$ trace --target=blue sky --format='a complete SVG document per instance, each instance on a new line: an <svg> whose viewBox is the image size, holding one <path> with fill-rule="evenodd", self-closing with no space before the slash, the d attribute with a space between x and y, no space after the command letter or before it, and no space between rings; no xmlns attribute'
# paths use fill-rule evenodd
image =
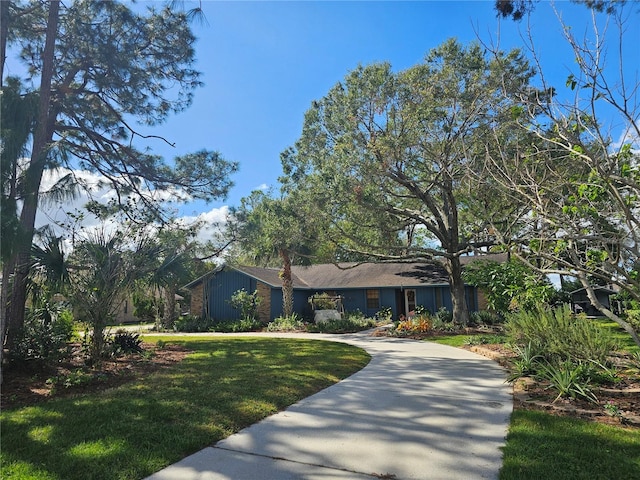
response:
<svg viewBox="0 0 640 480"><path fill-rule="evenodd" d="M304 114L314 100L322 97L351 70L362 64L387 61L398 71L419 63L430 50L453 36L464 44L478 39L486 43L498 43L504 49L522 47L529 27L542 62L546 78L562 90L574 63L573 55L561 34L561 28L549 1L541 0L528 23L526 19L519 23L496 18L493 0L473 1L296 1L263 1L259 2L202 0L207 25L195 24L197 68L202 72L203 87L196 91L193 105L186 111L172 117L165 123L146 132L162 136L176 144L174 149L159 141L148 143L152 150L168 159L201 149L216 150L229 160L240 162L240 171L232 177L235 184L227 199L210 203L196 202L180 207L179 215L190 217L200 215L209 222L223 219L229 205L236 205L255 188L278 187L277 179L281 174L280 153L295 142L301 132ZM587 8L565 1L555 1L555 7L578 36L589 31L590 13ZM628 66L637 73L639 61L637 47L640 42L640 15L634 13L628 26L627 53ZM138 0L136 9L161 1ZM185 9L197 6L197 1L184 0ZM42 214L38 223L49 223Z"/></svg>
<svg viewBox="0 0 640 480"><path fill-rule="evenodd" d="M198 39L196 46L197 67L203 74L204 87L199 89L189 110L173 117L154 131L177 143L174 149L155 144L156 151L168 157L203 148L219 151L225 158L240 162L240 171L233 178L235 185L227 200L205 205L200 203L188 205L181 210L186 215L226 205L237 205L242 197L265 185L276 186L281 171L279 154L295 142L301 132L303 116L313 100L323 96L351 70L362 64L388 60L395 70L405 69L420 62L428 51L453 36L465 44L480 38L483 42L498 42L506 49L522 46L528 23L497 19L492 1L360 2L224 2L203 0L203 9L209 25L193 25ZM543 1L538 6L529 24L537 47L545 63L545 74L563 87L574 57L560 35L560 26L549 3ZM588 28L590 15L586 8L563 1L554 4L578 31ZM194 6L195 2L185 2L185 7ZM636 14L635 31L640 31Z"/></svg>

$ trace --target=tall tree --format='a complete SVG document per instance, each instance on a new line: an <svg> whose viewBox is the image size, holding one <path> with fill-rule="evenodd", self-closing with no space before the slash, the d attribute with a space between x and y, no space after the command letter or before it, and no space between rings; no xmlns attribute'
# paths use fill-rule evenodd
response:
<svg viewBox="0 0 640 480"><path fill-rule="evenodd" d="M29 158L19 190L6 197L20 205L19 226L24 239L5 263L3 289L11 288L2 307L2 318L9 326L7 339L10 346L11 331L19 329L24 320L25 282L28 275L29 253L39 199L40 184L45 169L58 165L83 169L100 174L122 202L133 197L139 206L161 217L163 212L157 201L157 192L170 189L184 192L185 197L209 200L224 195L230 186L228 175L237 169L235 164L227 162L216 152L202 151L179 157L169 164L155 155L135 148L137 141L143 138L160 138L148 133L146 128L163 122L169 114L183 110L191 104L194 89L200 85L199 74L194 68L194 37L189 27L187 13L164 8L157 10L153 6L144 14L136 13L122 3L84 0L62 4L58 1L33 0L27 3L11 2L11 11L21 12L2 19L7 32L3 40L20 48L19 60L28 72L24 84L39 84L39 93ZM4 339L6 324L0 333Z"/></svg>
<svg viewBox="0 0 640 480"><path fill-rule="evenodd" d="M640 133L639 84L637 62L627 65L624 60L637 57L634 44L628 54L626 40L636 33L626 28L624 20L632 18L621 5L612 14L594 15L592 38L577 39L570 28L560 20L568 43L572 48L576 66L564 85L553 88L555 96L544 98L533 96L526 98L527 107L515 114L519 128L536 137L534 149L529 142L510 149L496 149L486 156L488 166L484 172L504 187L505 194L528 205L527 226L516 236L508 234L502 236L504 243L510 243L516 254L543 273L554 273L579 279L594 306L629 333L640 346L640 337L631 324L598 301L593 288L597 284L615 284L633 298L640 300L640 159L638 152ZM538 65L545 65L534 50Z"/></svg>
<svg viewBox="0 0 640 480"><path fill-rule="evenodd" d="M307 215L305 206L296 200L294 196L284 196L280 198L274 198L261 191L254 191L250 196L242 199L240 207L232 209L228 232L235 238L243 252L248 253L255 264L267 265L277 263L282 267L280 275L282 280L283 314L287 317L293 313L293 284L291 268L293 264L309 264L314 247L318 242L319 223Z"/></svg>
<svg viewBox="0 0 640 480"><path fill-rule="evenodd" d="M429 53L423 63L396 74L387 63L357 68L306 113L301 138L283 159L285 183L313 193L318 209L324 212L335 228L346 223L352 225L348 248L357 248L360 253L379 260L443 261L449 277L455 321L466 324L468 317L460 256L482 246L461 223L461 211L465 198L464 185L483 152L480 147L491 125L507 114L512 106L509 97L525 90L533 71L518 51L506 52L491 61L477 43L465 48L454 40L449 40ZM374 237L382 243L372 244L364 233L373 229L383 233Z"/></svg>

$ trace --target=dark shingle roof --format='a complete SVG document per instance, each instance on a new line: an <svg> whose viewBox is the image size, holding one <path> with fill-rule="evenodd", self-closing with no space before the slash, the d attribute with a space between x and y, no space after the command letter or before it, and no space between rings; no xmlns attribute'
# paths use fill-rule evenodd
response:
<svg viewBox="0 0 640 480"><path fill-rule="evenodd" d="M292 266L293 288L302 288L327 290L347 288L415 287L430 285L448 285L448 277L445 270L440 264L416 263L364 263L320 264L308 266ZM275 287L281 287L282 281L279 275L281 269L244 266L227 266L269 285ZM485 260L506 261L501 255L485 255L477 257L461 257L461 262L465 265L477 260ZM219 271L221 267L214 271L188 284L187 288L194 286L206 277Z"/></svg>

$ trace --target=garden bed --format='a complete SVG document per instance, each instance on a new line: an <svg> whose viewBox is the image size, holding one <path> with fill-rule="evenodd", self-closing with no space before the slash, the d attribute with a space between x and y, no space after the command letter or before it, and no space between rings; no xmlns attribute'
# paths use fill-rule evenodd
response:
<svg viewBox="0 0 640 480"><path fill-rule="evenodd" d="M35 365L26 364L13 366L5 371L0 398L3 409L36 404L50 398L98 392L118 386L124 383L149 374L184 359L190 352L182 346L170 344L158 349L154 344L142 343L143 354L126 355L114 358L106 359L98 366L91 368L85 365L84 358L80 353L80 344L72 344L72 354L68 360L42 370Z"/></svg>

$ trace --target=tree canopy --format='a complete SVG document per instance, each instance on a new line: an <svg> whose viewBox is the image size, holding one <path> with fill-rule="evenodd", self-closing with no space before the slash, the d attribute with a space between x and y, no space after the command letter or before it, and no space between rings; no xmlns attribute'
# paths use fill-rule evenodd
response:
<svg viewBox="0 0 640 480"><path fill-rule="evenodd" d="M423 63L395 74L389 64L383 63L359 67L350 73L323 98L315 102L305 116L302 135L293 148L283 154L285 188L307 191L337 233L335 240L345 249L378 260L442 260L449 274L456 320L465 324L468 317L459 257L487 244L476 235L478 229L460 221L472 218L461 216L473 171L485 153L485 141L492 126L509 117L513 99L526 90L533 71L519 51L504 52L494 58L487 57L478 43L466 47L452 39L428 53Z"/></svg>

